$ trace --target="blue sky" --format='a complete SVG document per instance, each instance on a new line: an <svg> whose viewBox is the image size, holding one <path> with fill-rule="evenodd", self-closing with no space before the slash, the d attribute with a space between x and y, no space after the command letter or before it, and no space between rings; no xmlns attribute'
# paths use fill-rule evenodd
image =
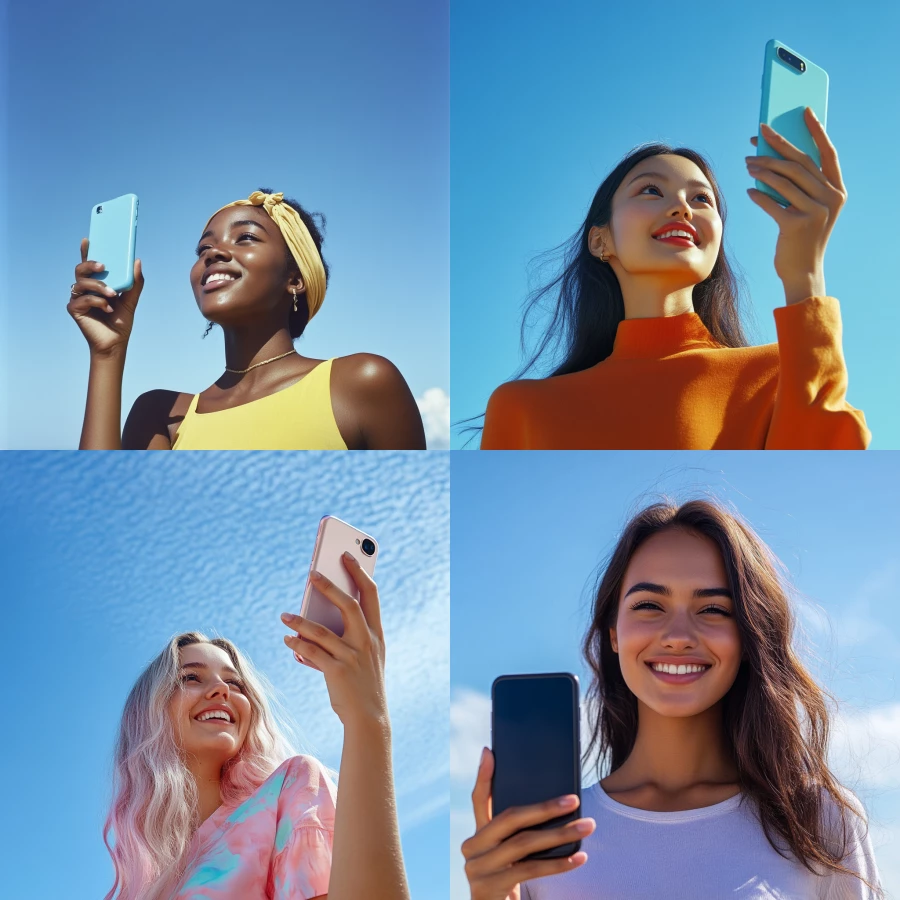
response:
<svg viewBox="0 0 900 900"><path fill-rule="evenodd" d="M281 611L298 610L320 517L331 513L374 535L381 545L376 573L387 647L386 687L393 728L393 753L402 841L413 897L417 900L446 900L448 887L449 521L449 453L243 453L174 454L0 454L0 544L5 575L2 652L14 683L6 693L4 717L16 726L0 752L3 770L12 773L5 800L17 817L3 839L8 858L18 862L4 874L5 896L97 900L112 885L112 865L100 836L108 797L113 745L124 701L136 677L174 633L194 629L226 636L239 645L277 688L309 751L337 770L343 730L330 706L323 676L297 664L282 641ZM47 866L48 841L53 847L53 865Z"/></svg>
<svg viewBox="0 0 900 900"><path fill-rule="evenodd" d="M14 3L9 13L9 133L16 136L3 172L17 191L6 259L15 261L15 290L4 291L10 431L5 445L13 449L77 448L88 376L88 345L65 309L93 204L133 191L141 199L136 248L146 279L128 352L123 391L123 421L136 395L154 387L196 392L210 385L223 371L222 330L200 340L207 323L198 312L188 279L197 241L211 213L265 185L327 216L323 253L333 272L325 303L296 349L317 358L372 351L393 360L424 405L432 447L446 446L446 397L449 390L448 129L448 3L389 0L375 5L346 0L315 4L282 2L143 3L91 0L84 4Z"/></svg>
<svg viewBox="0 0 900 900"><path fill-rule="evenodd" d="M451 744L451 900L468 900L459 845L475 831L470 798L482 746L490 745L490 685L496 676L509 673L569 671L578 675L584 692L590 680L578 650L589 620L590 592L601 564L630 515L667 493L680 502L700 495L729 503L749 521L787 567L799 594L795 607L800 625L796 643L811 672L840 700L840 713L833 723L832 766L867 807L874 849L885 888L900 897L900 698L895 662L900 656L900 610L895 602L900 571L900 481L896 453L856 454L849 452L569 452L452 453L453 515L452 521Z"/></svg>
<svg viewBox="0 0 900 900"><path fill-rule="evenodd" d="M877 159L900 140L900 121L888 110L900 81L900 62L894 44L900 21L897 4L866 4L865 15L846 16L847 6L834 0L682 6L650 0L639 5L566 0L553 4L454 0L451 19L451 186L452 422L483 413L490 393L520 368L520 308L529 291L528 263L538 255L565 241L580 227L596 189L625 154L643 142L663 141L692 147L709 158L729 208L724 243L738 274L745 276L753 318L747 322L753 344L775 342L774 308L784 304L784 289L773 268L778 224L745 193L753 185L743 159L755 152L748 139L757 133L762 65L766 42L774 37L822 66L830 75L827 131L837 150L849 198L829 239L825 260L826 290L840 301L849 378L848 401L865 412L875 448L900 448L900 427L896 399L900 373L895 341L900 323L893 268L884 264L895 256L892 222L900 196ZM453 429L450 447L460 447L466 438Z"/></svg>

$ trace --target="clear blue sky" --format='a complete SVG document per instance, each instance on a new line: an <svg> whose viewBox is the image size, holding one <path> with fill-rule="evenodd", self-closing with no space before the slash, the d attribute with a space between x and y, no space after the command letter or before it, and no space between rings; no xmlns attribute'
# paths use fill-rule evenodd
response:
<svg viewBox="0 0 900 900"><path fill-rule="evenodd" d="M205 326L188 283L196 245L206 221L215 210L265 185L328 217L323 253L332 271L326 302L296 349L309 356L330 357L365 351L384 355L398 366L418 399L432 387L449 392L448 127L448 3L389 0L374 5L351 0L312 3L225 0L210 3L90 1L75 5L57 2L14 3L9 14L9 134L15 135L4 170L15 191L7 259L15 261L16 280L2 300L8 333L9 447L16 449L76 448L83 414L88 368L87 343L65 310L82 237L88 237L91 205L132 191L141 199L136 248L146 279L127 356L122 419L138 394L154 387L199 392L222 374L222 330L201 339Z"/></svg>
<svg viewBox="0 0 900 900"><path fill-rule="evenodd" d="M710 160L729 209L724 245L739 274L745 275L753 317L748 323L752 344L775 342L773 308L784 304L784 290L774 268L778 224L745 193L753 185L743 159L755 152L748 139L757 132L764 47L770 38L781 40L828 71L830 79L827 131L838 152L849 198L830 237L825 259L826 290L841 302L850 403L864 411L877 448L900 448L900 420L897 403L900 369L895 346L900 320L896 295L894 219L900 197L896 181L885 177L880 148L893 148L900 140L900 123L891 110L900 82L900 59L895 51L900 17L897 4L865 4L854 17L836 0L683 6L651 0L637 5L566 0L553 4L454 0L451 19L451 186L452 422L483 413L491 391L510 378L523 362L519 349L520 308L529 291L528 263L569 238L581 225L596 189L625 154L643 142L663 141L694 148ZM454 428L451 448L465 442ZM673 66L684 75L667 74Z"/></svg>
<svg viewBox="0 0 900 900"><path fill-rule="evenodd" d="M108 454L8 453L0 455L0 543L4 573L2 653L11 678L4 700L5 733L0 759L8 778L6 827L3 839L5 855L4 896L40 900L98 900L112 885L112 865L100 835L108 798L113 745L125 698L136 677L175 632L195 629L227 636L245 651L281 693L311 753L338 769L343 728L330 706L323 676L297 664L283 642L282 610L298 610L320 517L331 513L373 534L381 544L376 576L381 598L387 650L386 686L393 727L393 754L404 855L415 900L446 900L448 888L449 520L449 453L410 453L290 453Z"/></svg>
<svg viewBox="0 0 900 900"><path fill-rule="evenodd" d="M467 900L459 844L474 831L470 799L481 747L490 744L490 685L496 676L507 673L569 671L579 675L583 692L590 681L579 648L589 620L590 592L601 564L630 515L667 492L680 502L701 495L733 504L784 562L801 596L797 603L805 660L813 673L844 704L834 732L833 766L867 806L874 849L886 888L900 897L900 698L896 667L900 652L900 613L896 601L900 567L900 478L897 453L807 452L513 452L484 454L452 453L451 804L451 899ZM586 773L586 785L597 780Z"/></svg>

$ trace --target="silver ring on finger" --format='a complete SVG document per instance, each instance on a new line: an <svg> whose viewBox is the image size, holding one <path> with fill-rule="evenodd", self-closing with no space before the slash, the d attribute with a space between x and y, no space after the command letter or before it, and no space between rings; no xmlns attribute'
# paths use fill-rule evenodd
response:
<svg viewBox="0 0 900 900"><path fill-rule="evenodd" d="M71 289L71 296L77 296L81 295L81 292L79 292L75 291L76 283L71 284L72 291Z"/></svg>

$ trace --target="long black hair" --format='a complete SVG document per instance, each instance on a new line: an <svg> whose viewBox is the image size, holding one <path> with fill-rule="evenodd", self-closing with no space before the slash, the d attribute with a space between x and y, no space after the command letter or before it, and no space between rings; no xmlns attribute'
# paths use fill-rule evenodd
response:
<svg viewBox="0 0 900 900"><path fill-rule="evenodd" d="M723 225L723 237L718 256L710 275L693 289L693 308L714 339L726 347L748 347L740 316L739 284L724 249L724 227L727 216L727 208L710 165L702 155L691 149L656 142L642 145L627 154L599 186L582 225L570 239L538 257L540 268L561 257L562 264L557 275L529 295L525 302L520 337L523 356L528 356L526 339L534 313L550 312L549 322L533 353L510 380L519 380L540 362L550 361L552 368L548 377L573 373L587 369L606 359L612 352L618 325L625 317L623 296L618 279L612 267L590 253L589 234L592 227L608 226L611 220L613 195L629 172L642 160L661 154L679 155L693 161L709 180ZM483 426L469 425L460 431L478 433ZM460 425L483 417L484 413L454 424Z"/></svg>
<svg viewBox="0 0 900 900"><path fill-rule="evenodd" d="M310 213L292 198L283 198L282 202L295 210L307 228L319 252L325 272L327 284L329 279L330 269L321 252L322 244L325 238L323 234L326 223L326 219L323 213ZM309 314L308 306L304 293L302 302L298 302L296 312L292 306L289 315L289 330L291 338L295 340L302 335L308 322ZM297 263L292 254L290 248L286 246L285 251L285 262L288 272L299 270ZM267 194L275 193L271 188L261 187L257 189ZM203 337L209 333L215 323L209 322ZM307 274L300 271L304 284L308 283Z"/></svg>

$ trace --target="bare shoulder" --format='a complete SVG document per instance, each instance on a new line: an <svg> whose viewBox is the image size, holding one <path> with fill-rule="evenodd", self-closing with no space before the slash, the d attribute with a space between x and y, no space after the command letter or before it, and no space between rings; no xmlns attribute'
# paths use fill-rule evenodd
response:
<svg viewBox="0 0 900 900"><path fill-rule="evenodd" d="M171 445L175 427L184 417L194 394L164 389L155 389L143 393L136 398L126 420L122 438L123 449L164 449Z"/></svg>
<svg viewBox="0 0 900 900"><path fill-rule="evenodd" d="M376 354L368 353L358 353L334 359L332 370L334 381L338 387L354 393L361 393L369 396L392 392L401 385L405 386L406 382L399 370L390 360Z"/></svg>

